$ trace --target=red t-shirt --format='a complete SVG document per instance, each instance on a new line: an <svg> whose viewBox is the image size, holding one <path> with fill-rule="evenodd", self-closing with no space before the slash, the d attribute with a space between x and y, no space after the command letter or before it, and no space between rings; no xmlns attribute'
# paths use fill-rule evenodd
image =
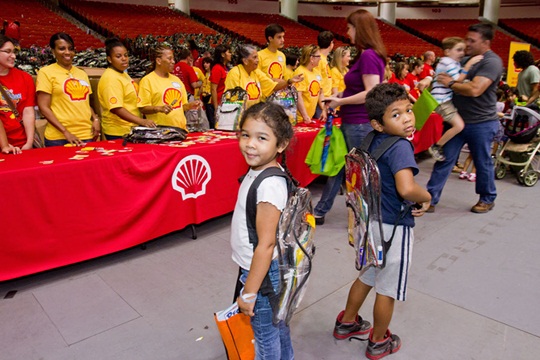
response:
<svg viewBox="0 0 540 360"><path fill-rule="evenodd" d="M424 63L424 67L422 72L420 73L419 78L421 80L422 80L428 76L433 77L434 75L434 70L432 66L426 63Z"/></svg>
<svg viewBox="0 0 540 360"><path fill-rule="evenodd" d="M221 64L216 64L216 65L212 67L210 78L210 82L217 85L217 88L218 106L221 102L221 98L224 92L225 88L225 80L227 75L227 71L225 67Z"/></svg>
<svg viewBox="0 0 540 360"><path fill-rule="evenodd" d="M410 71L405 78L406 85L407 84L410 88L410 94L417 100L420 94L417 87L418 82L420 81L418 76L413 74Z"/></svg>
<svg viewBox="0 0 540 360"><path fill-rule="evenodd" d="M35 107L35 87L32 77L27 73L13 67L6 76L0 76L0 82L15 106L20 114L19 118L15 117L6 101L0 92L0 117L6 132L10 144L14 146L20 147L24 145L27 139L24 128L20 121L22 117L23 111L26 107Z"/></svg>
<svg viewBox="0 0 540 360"><path fill-rule="evenodd" d="M185 86L187 91L188 92L193 95L194 93L194 89L191 84L191 83L199 81L198 77L192 67L187 63L183 61L179 61L179 62L175 64L174 71L173 73L181 79Z"/></svg>

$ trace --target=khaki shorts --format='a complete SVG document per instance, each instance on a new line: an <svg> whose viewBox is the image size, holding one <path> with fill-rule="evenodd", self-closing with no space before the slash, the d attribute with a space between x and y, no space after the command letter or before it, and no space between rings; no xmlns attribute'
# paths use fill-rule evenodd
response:
<svg viewBox="0 0 540 360"><path fill-rule="evenodd" d="M453 104L451 100L449 100L439 105L435 110L438 114L442 116L443 120L446 122L450 122L458 111L457 109Z"/></svg>

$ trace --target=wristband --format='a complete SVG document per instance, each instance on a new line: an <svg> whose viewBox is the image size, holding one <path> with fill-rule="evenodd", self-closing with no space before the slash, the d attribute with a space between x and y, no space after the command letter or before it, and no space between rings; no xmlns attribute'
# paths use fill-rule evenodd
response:
<svg viewBox="0 0 540 360"><path fill-rule="evenodd" d="M242 300L246 303L254 303L256 302L257 294L251 293L244 294L243 292L244 290L243 288L240 293L240 296Z"/></svg>
<svg viewBox="0 0 540 360"><path fill-rule="evenodd" d="M466 75L468 74L468 71L463 69L460 71L460 72Z"/></svg>

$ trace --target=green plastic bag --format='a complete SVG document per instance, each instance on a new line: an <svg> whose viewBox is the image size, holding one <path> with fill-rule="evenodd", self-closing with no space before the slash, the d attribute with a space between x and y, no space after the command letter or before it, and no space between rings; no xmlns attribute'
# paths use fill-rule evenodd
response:
<svg viewBox="0 0 540 360"><path fill-rule="evenodd" d="M432 113L437 107L439 105L437 101L430 93L426 88L414 104L412 109L415 115L416 121L415 128L420 131Z"/></svg>
<svg viewBox="0 0 540 360"><path fill-rule="evenodd" d="M326 135L326 129L322 128L316 136L306 157L305 162L308 166L313 174L316 174L328 176L336 176L345 164L345 156L348 152L345 140L343 134L339 128L335 126L332 126L332 133L330 136L330 145L328 149L328 153L323 169L322 166L322 158L324 146L324 142Z"/></svg>

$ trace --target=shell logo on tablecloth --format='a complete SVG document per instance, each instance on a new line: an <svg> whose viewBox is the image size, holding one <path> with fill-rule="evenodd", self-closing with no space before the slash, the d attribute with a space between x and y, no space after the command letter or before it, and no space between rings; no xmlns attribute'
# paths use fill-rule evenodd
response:
<svg viewBox="0 0 540 360"><path fill-rule="evenodd" d="M83 101L87 99L89 92L89 87L82 84L78 79L72 78L68 78L64 83L64 93L68 95L71 101Z"/></svg>
<svg viewBox="0 0 540 360"><path fill-rule="evenodd" d="M198 155L191 155L184 158L179 162L174 171L171 180L173 189L181 193L183 201L189 198L196 198L206 193L206 187L211 178L211 170L207 160Z"/></svg>

